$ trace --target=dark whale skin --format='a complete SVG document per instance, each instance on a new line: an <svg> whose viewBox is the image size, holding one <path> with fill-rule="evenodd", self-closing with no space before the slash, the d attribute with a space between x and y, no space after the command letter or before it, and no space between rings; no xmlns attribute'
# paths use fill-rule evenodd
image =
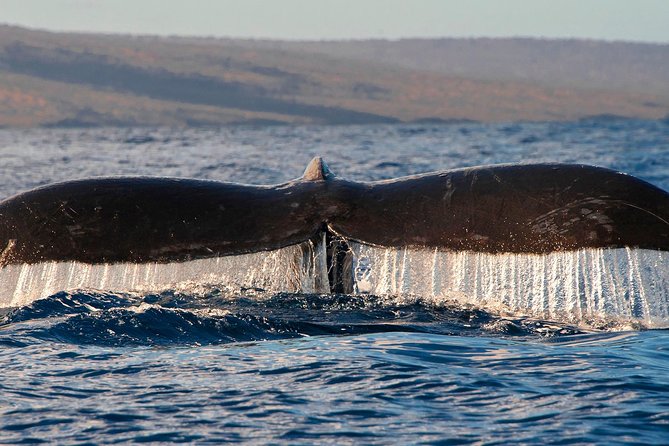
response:
<svg viewBox="0 0 669 446"><path fill-rule="evenodd" d="M333 175L319 157L313 160L302 178L276 186L256 186L189 179L138 177L97 178L58 183L22 193L0 202L0 265L57 261L75 261L90 263L182 261L276 249L313 239L322 231L366 244L390 247L414 247L499 253L543 253L590 248L633 247L669 251L669 193L639 179L608 169L584 165L552 164L483 166L406 177L393 180L366 183L350 182Z"/></svg>
<svg viewBox="0 0 669 446"><path fill-rule="evenodd" d="M503 165L476 167L428 174L366 184L351 183L347 186L337 187L338 201L347 203L348 212L334 218L330 225L337 234L366 243L384 246L411 246L498 253L543 253L591 248L637 247L646 249L669 250L669 193L635 177L603 168L584 165L554 164L530 165Z"/></svg>
<svg viewBox="0 0 669 446"><path fill-rule="evenodd" d="M305 182L274 187L257 187L196 180L140 177L136 178L102 178L58 183L21 194L0 203L0 244L4 246L3 263L29 263L73 260L88 263L127 262L161 262L178 261L278 248L286 245L299 243L312 236L322 225L313 192L318 188L312 183Z"/></svg>

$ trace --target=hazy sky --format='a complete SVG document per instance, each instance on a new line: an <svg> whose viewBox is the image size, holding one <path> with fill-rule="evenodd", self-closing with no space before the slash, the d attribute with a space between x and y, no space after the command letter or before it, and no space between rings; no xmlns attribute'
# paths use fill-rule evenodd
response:
<svg viewBox="0 0 669 446"><path fill-rule="evenodd" d="M669 43L669 0L327 0L0 0L0 22L47 29L152 34L200 35L289 39L327 39L468 36L523 36L568 37L659 42Z"/></svg>

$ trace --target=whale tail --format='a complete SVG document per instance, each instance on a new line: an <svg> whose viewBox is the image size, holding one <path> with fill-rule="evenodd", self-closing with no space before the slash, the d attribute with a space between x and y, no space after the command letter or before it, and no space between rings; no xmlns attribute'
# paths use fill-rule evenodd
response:
<svg viewBox="0 0 669 446"><path fill-rule="evenodd" d="M272 187L169 178L102 178L64 182L25 192L0 202L0 265L62 261L74 261L92 264L122 262L170 262L271 250L308 241L325 233L331 265L346 264L347 239L369 245L391 247L420 247L449 251L536 254L592 248L633 247L669 251L669 193L639 179L607 169L582 165L547 164L483 166L367 183L350 182L334 175L320 156L311 161L300 179ZM348 289L348 279L331 267L335 289Z"/></svg>
<svg viewBox="0 0 669 446"><path fill-rule="evenodd" d="M666 255L661 251L669 251L669 193L632 176L594 166L553 164L481 166L368 183L351 182L336 176L318 156L310 162L302 177L277 186L257 186L174 178L96 178L55 184L28 191L0 202L0 307L16 306L59 291L88 288L122 291L162 290L179 284L210 283L282 291L421 295L461 299L469 303L499 303L507 308L545 317L587 320L609 314L646 320L652 326L667 326L669 319Z"/></svg>

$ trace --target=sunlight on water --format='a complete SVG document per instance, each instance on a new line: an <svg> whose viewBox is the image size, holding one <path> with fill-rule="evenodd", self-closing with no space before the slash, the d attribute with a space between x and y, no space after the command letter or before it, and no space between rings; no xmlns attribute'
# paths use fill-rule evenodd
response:
<svg viewBox="0 0 669 446"><path fill-rule="evenodd" d="M495 254L472 252L453 252L381 248L351 243L357 292L379 295L416 295L437 302L444 299L454 299L490 309L504 310L557 320L578 323L614 318L638 320L648 327L669 327L669 264L666 253L659 251L632 249L592 249L544 254Z"/></svg>

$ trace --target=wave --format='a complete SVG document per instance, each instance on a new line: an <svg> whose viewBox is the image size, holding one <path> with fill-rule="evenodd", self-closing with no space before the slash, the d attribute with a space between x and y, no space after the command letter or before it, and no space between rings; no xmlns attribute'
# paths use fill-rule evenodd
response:
<svg viewBox="0 0 669 446"><path fill-rule="evenodd" d="M205 294L188 294L171 290L162 293L145 295L109 293L95 291L61 292L7 312L0 320L0 344L7 346L44 342L68 343L81 345L120 346L204 345L289 339L310 336L352 335L382 332L419 332L448 335L559 336L583 333L580 328L524 317L503 317L472 306L452 302L436 305L420 299L393 298L365 295L283 293L273 294L250 290L243 294L232 295L214 287Z"/></svg>

